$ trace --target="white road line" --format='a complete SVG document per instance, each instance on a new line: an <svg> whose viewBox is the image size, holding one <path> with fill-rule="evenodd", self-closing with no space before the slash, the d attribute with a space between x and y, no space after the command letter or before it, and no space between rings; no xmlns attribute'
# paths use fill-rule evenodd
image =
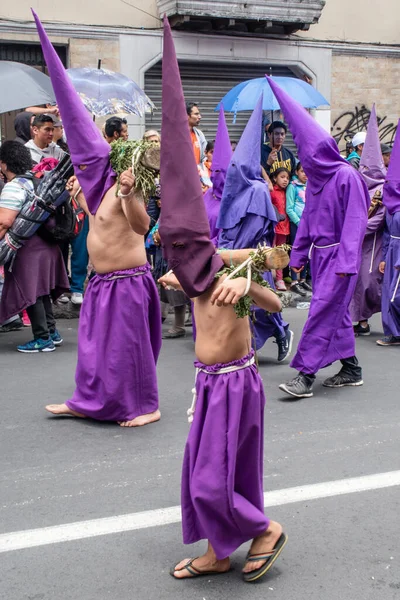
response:
<svg viewBox="0 0 400 600"><path fill-rule="evenodd" d="M23 549L117 533L168 525L179 523L181 519L180 506L174 506L169 508L153 510L90 520L42 528L0 534L0 552L14 551ZM265 507L270 507L360 492L392 487L400 485L400 470L389 472L326 482L272 491L264 493Z"/></svg>

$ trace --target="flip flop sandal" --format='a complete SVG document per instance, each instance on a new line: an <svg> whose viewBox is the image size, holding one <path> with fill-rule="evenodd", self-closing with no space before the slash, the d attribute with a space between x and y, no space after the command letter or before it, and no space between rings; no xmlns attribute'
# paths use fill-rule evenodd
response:
<svg viewBox="0 0 400 600"><path fill-rule="evenodd" d="M248 582L252 582L256 581L265 575L272 566L282 551L287 542L288 538L286 534L282 533L280 537L274 547L272 551L260 554L252 554L248 553L245 562L257 562L261 560L265 560L264 564L258 569L247 573L243 573L244 581Z"/></svg>
<svg viewBox="0 0 400 600"><path fill-rule="evenodd" d="M227 573L228 571L221 572L215 571L201 571L197 569L193 566L193 562L199 557L197 557L187 562L184 566L179 569L172 567L170 571L170 575L175 579L180 579L184 580L198 577L203 576L217 575ZM184 577L180 578L175 576L175 572L179 571L187 570L192 577Z"/></svg>
<svg viewBox="0 0 400 600"><path fill-rule="evenodd" d="M181 330L183 331L165 332L167 333L163 334L162 339L173 339L183 337L185 337L186 333L185 330Z"/></svg>

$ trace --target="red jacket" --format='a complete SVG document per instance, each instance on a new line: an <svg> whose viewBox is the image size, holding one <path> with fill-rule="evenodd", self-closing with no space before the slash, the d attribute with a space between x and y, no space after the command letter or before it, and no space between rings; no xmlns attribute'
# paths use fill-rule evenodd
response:
<svg viewBox="0 0 400 600"><path fill-rule="evenodd" d="M281 215L285 215L285 220L278 222L275 227L275 234L289 235L290 231L290 224L289 219L286 213L286 191L275 184L272 192L271 193L271 199L272 203L277 210Z"/></svg>

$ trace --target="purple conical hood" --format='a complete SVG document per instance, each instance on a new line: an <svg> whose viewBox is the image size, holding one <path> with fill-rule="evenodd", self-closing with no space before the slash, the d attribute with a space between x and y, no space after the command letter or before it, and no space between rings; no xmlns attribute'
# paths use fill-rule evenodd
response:
<svg viewBox="0 0 400 600"><path fill-rule="evenodd" d="M218 126L216 136L211 169L211 180L213 184L212 192L217 199L221 200L223 190L225 182L228 167L233 154L223 107L221 105L219 116Z"/></svg>
<svg viewBox="0 0 400 600"><path fill-rule="evenodd" d="M335 141L298 102L291 98L270 76L266 78L277 100L287 122L297 147L300 161L308 177L308 187L312 193L317 194L332 176L336 174L337 170L342 167L353 168L340 154L338 147Z"/></svg>
<svg viewBox="0 0 400 600"><path fill-rule="evenodd" d="M210 239L210 233L199 176L193 150L181 81L172 35L168 19L164 16L164 41L162 67L162 122L160 182L162 187L161 200L160 234L164 256L168 263L169 268L173 269L185 293L191 297L197 297L206 291L212 284L216 274L223 266L222 258L215 253L215 248Z"/></svg>
<svg viewBox="0 0 400 600"><path fill-rule="evenodd" d="M359 170L363 177L367 185L370 197L372 199L377 190L381 190L385 180L386 170L384 165L380 146L379 133L375 107L375 103L372 108L367 130L367 134L361 156Z"/></svg>
<svg viewBox="0 0 400 600"><path fill-rule="evenodd" d="M261 176L261 142L262 116L262 104L263 100L261 96L249 120L233 155L228 168L226 180L221 202L221 207L217 225L221 229L230 229L234 227L249 213L276 221L276 217L271 202L268 186Z"/></svg>
<svg viewBox="0 0 400 600"><path fill-rule="evenodd" d="M383 189L383 198L382 200L387 209L390 214L400 211L400 120L399 120L395 139L385 182Z"/></svg>
<svg viewBox="0 0 400 600"><path fill-rule="evenodd" d="M36 13L32 10L39 35L43 52L64 126L73 165L87 202L90 213L95 214L106 192L115 182L115 174L111 167L109 158L110 147L102 136L73 86L67 73L52 45Z"/></svg>

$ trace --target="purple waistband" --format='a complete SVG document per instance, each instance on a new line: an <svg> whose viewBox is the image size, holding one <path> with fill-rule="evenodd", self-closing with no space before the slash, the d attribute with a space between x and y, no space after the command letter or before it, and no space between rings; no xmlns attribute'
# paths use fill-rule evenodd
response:
<svg viewBox="0 0 400 600"><path fill-rule="evenodd" d="M132 277L150 272L151 268L148 262L147 264L130 269L122 270L101 274L96 273L96 277L105 281L109 281L115 279L120 279Z"/></svg>
<svg viewBox="0 0 400 600"><path fill-rule="evenodd" d="M223 368L235 366L241 366L245 364L254 356L254 350L251 350L249 354L245 356L240 359L232 361L228 363L219 363L212 365L207 365L199 361L195 361L194 364L195 367L211 373L219 371Z"/></svg>

